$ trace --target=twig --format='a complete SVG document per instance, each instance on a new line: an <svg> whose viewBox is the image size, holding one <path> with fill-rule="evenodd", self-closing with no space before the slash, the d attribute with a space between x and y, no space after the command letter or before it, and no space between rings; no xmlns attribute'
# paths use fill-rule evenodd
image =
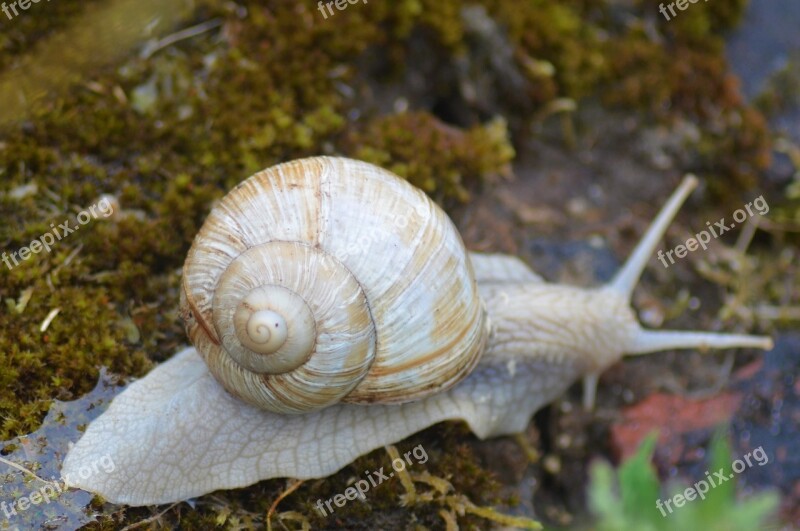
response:
<svg viewBox="0 0 800 531"><path fill-rule="evenodd" d="M282 500L300 487L306 480L295 480L296 482L292 484L283 492L277 498L270 507L267 513L267 529L271 531L271 519L276 510L278 505Z"/></svg>
<svg viewBox="0 0 800 531"><path fill-rule="evenodd" d="M150 523L155 521L161 518L165 514L181 502L176 502L171 505L161 512L148 518L135 523L125 527L120 531L128 531Z"/></svg>
<svg viewBox="0 0 800 531"><path fill-rule="evenodd" d="M60 308L56 308L51 310L40 325L40 332L44 333L60 311Z"/></svg>
<svg viewBox="0 0 800 531"><path fill-rule="evenodd" d="M185 29L184 29L153 42L152 41L144 46L140 54L141 59L149 59L154 53L175 43L198 35L211 30L222 25L222 21L219 17Z"/></svg>
<svg viewBox="0 0 800 531"><path fill-rule="evenodd" d="M0 462L4 463L9 466L31 476L36 479L45 483L50 484L55 483L44 479L40 477L30 470L18 464L4 458L0 456Z"/></svg>

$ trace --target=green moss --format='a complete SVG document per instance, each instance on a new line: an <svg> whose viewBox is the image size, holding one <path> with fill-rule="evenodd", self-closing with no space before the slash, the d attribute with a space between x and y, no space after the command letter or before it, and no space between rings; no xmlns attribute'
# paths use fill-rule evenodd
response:
<svg viewBox="0 0 800 531"><path fill-rule="evenodd" d="M507 173L515 152L510 144L504 121L500 119L486 126L477 126L465 131L446 125L427 112L383 116L369 123L365 130L355 134L349 142L353 157L386 167L441 201L451 198L466 201L468 197L467 187L473 187L485 179L500 173Z"/></svg>

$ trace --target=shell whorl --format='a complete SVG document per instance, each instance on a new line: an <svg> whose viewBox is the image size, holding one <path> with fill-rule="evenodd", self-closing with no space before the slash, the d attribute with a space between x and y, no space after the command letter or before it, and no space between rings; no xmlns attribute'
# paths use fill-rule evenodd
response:
<svg viewBox="0 0 800 531"><path fill-rule="evenodd" d="M297 413L330 405L344 398L367 373L375 355L375 331L365 294L351 273L329 254L299 242L273 241L251 248L240 255L229 265L219 279L213 298L213 313L214 325L227 356L216 356L211 361L222 378L245 383L249 395L257 397L259 404L268 409ZM247 336L251 318L264 310L278 315L286 324L286 340L269 352L254 351L241 341L241 335ZM237 314L247 314L244 330L237 326Z"/></svg>
<svg viewBox="0 0 800 531"><path fill-rule="evenodd" d="M257 309L257 302L253 300L253 294L257 294L257 300L266 299L265 303L269 303L269 295L261 295L269 288L263 287L252 292L244 301L240 303L234 316L234 325L238 339L245 347L258 354L270 355L275 353L285 342L288 336L286 319L279 313L273 310L263 309ZM285 372L299 365L302 361L295 363L291 363L289 367L273 372ZM310 353L310 348L299 349L299 353ZM298 355L292 357L302 360L303 356ZM309 336L308 330L302 336ZM315 331L311 327L310 332Z"/></svg>
<svg viewBox="0 0 800 531"><path fill-rule="evenodd" d="M319 409L340 401L396 403L414 400L450 387L468 374L478 359L486 339L486 316L463 242L445 213L420 191L390 173L372 165L347 159L318 157L277 165L250 177L228 193L210 213L186 259L180 306L189 336L215 376L229 392L261 408L283 413L298 413Z"/></svg>
<svg viewBox="0 0 800 531"><path fill-rule="evenodd" d="M312 352L316 342L316 324L314 315L300 295L281 286L275 285L264 285L254 288L239 301L231 297L220 297L220 301L229 301L237 306L233 312L228 308L219 308L214 312L218 319L217 329L221 330L232 325L234 334L223 334L222 340L230 355L241 365L248 369L258 373L281 374L294 369L304 363Z"/></svg>

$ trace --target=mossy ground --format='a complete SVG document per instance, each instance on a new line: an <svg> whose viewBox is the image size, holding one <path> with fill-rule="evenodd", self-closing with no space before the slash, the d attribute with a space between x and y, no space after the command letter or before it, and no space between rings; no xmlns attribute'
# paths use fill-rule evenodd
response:
<svg viewBox="0 0 800 531"><path fill-rule="evenodd" d="M184 26L218 19L218 26L141 58L134 51L115 64L82 73L82 81L29 107L27 120L6 125L0 148L2 247L9 254L61 223L108 194L116 196L121 209L108 219L99 219L10 270L0 263L0 419L0 439L34 431L54 398L73 399L93 388L101 365L124 376L140 377L186 341L176 312L180 271L188 247L213 202L246 176L277 162L308 155L339 153L378 163L402 175L449 209L509 172L516 148L548 113L570 102L594 101L610 109L638 112L659 123L693 122L701 133L683 170L705 173L717 198L751 186L769 162L771 144L764 118L743 102L724 61L722 33L740 18L745 0L717 0L693 5L690 11L669 25L656 16L658 1L642 0L625 10L604 0L544 1L486 0L469 16L461 16L465 3L459 0L408 0L351 5L325 21L312 1L202 2ZM351 504L337 512L336 521L320 519L306 502L341 491L349 478L382 465L387 456L379 450L325 481L308 482L279 509L299 511L319 527L358 526L361 518L388 525L440 527L443 520L434 504L408 510L397 507L402 485L395 481L370 494L370 505ZM403 442L400 449L422 443L431 455L426 471L448 479L477 504L493 503L490 477L477 465L464 427L445 424ZM195 511L179 505L163 517L188 529L260 520L286 482L272 481L202 499ZM3 21L0 68L14 63L6 53L36 55L37 45L72 22L81 9L74 3L41 4L18 20ZM97 526L109 529L150 516L148 508L116 513ZM420 88L407 81L423 55L436 75ZM382 96L383 87L398 87L409 92L407 113ZM43 334L38 328L55 307L60 311ZM480 525L477 516L458 517L462 526ZM481 20L493 21L495 30L476 30ZM498 38L509 54L493 54ZM31 194L10 194L32 184Z"/></svg>

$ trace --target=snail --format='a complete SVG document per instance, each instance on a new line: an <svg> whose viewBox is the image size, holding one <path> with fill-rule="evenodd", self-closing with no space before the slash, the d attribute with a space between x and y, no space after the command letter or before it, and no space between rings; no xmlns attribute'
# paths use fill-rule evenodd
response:
<svg viewBox="0 0 800 531"><path fill-rule="evenodd" d="M698 332L644 330L630 305L631 294L650 256L678 210L698 182L695 177L684 178L617 274L604 286L588 289L547 283L515 256L468 252L452 222L424 193L387 171L367 163L336 157L315 157L276 165L240 183L214 207L191 247L184 266L180 310L194 348L184 349L121 392L68 453L61 473L70 485L100 494L111 502L138 505L171 503L221 489L237 488L273 477L316 478L328 476L361 455L444 420L464 420L479 438L522 432L535 411L564 393L573 382L583 377L585 406L591 407L599 374L624 356L678 348L773 348L769 337ZM113 472L80 477L74 472L108 454L116 465Z"/></svg>

